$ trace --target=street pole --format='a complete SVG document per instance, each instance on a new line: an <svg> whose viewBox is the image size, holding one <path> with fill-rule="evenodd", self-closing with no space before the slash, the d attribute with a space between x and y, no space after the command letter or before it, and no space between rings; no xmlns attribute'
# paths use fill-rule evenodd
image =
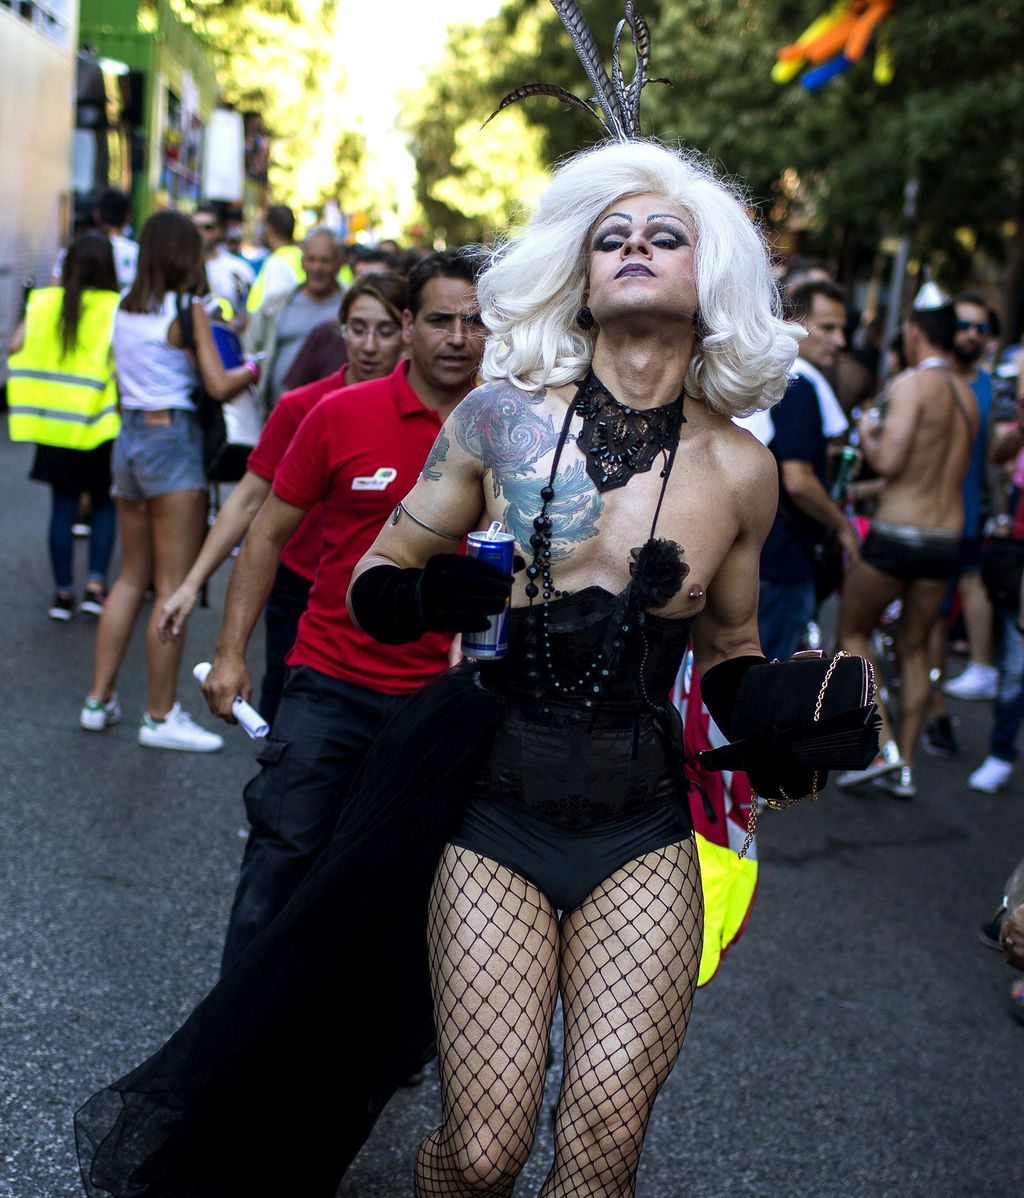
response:
<svg viewBox="0 0 1024 1198"><path fill-rule="evenodd" d="M902 216L902 228L893 262L879 370L879 382L884 383L888 375L888 349L895 337L902 319L903 296L913 227L916 216L919 181L916 177L909 177L905 183Z"/></svg>

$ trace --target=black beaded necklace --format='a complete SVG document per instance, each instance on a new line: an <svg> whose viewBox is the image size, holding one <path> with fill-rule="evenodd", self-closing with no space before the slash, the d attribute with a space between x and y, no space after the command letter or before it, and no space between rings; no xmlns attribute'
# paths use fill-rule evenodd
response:
<svg viewBox="0 0 1024 1198"><path fill-rule="evenodd" d="M615 399L591 369L581 382L564 418L547 483L540 492L543 507L533 522L534 531L529 540L534 556L526 571L528 580L525 589L531 610L526 617L527 678L534 684L534 697L545 698L541 667L551 688L558 697L583 697L583 707L591 709L600 701L606 682L611 678L631 627L629 601L613 616L606 641L576 679L559 678L553 661L548 606L551 600L568 594L555 586L551 572L552 521L547 509L555 497L554 481L572 420L578 413L583 416L583 429L577 441L586 457L586 470L599 492L624 486L634 474L649 471L659 453L667 455L661 474L662 482L647 544L653 540L678 446L681 426L685 421L683 392L669 405L647 410L632 409ZM536 597L543 598L539 616L533 610Z"/></svg>

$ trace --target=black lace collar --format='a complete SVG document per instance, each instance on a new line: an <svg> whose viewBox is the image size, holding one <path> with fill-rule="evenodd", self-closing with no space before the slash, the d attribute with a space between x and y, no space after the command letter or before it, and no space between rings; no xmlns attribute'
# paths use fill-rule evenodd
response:
<svg viewBox="0 0 1024 1198"><path fill-rule="evenodd" d="M683 410L684 396L682 392L671 404L649 409L634 409L623 404L612 395L591 368L579 385L573 407L583 418L583 428L576 442L586 457L586 470L598 491L603 492L623 486L636 474L649 471L659 454L672 448L678 441L680 428L685 421Z"/></svg>

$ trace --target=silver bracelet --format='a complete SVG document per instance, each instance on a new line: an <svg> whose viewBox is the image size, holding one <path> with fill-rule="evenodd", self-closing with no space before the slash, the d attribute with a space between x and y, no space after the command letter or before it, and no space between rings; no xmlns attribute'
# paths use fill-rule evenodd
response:
<svg viewBox="0 0 1024 1198"><path fill-rule="evenodd" d="M459 543L463 540L463 537L446 533L433 527L417 517L406 508L400 501L391 515L390 522L392 526L397 524L403 512L415 523L424 529L441 538Z"/></svg>

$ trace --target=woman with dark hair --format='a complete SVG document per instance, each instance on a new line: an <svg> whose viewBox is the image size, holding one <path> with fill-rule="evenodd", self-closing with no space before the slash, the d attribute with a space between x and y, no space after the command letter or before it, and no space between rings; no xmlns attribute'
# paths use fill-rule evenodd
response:
<svg viewBox="0 0 1024 1198"><path fill-rule="evenodd" d="M52 620L70 621L76 609L73 582L73 529L81 494L89 494L92 513L86 591L77 609L98 616L103 608L107 573L115 536L115 510L110 494L111 447L120 427L111 345L119 291L110 240L96 231L77 237L65 255L61 285L32 291L26 315L9 343L9 423L11 440L36 442L37 448L30 478L49 484L52 495L49 547L56 592L48 614Z"/></svg>
<svg viewBox="0 0 1024 1198"><path fill-rule="evenodd" d="M389 271L362 275L345 293L340 306L340 323L348 354L348 367L342 367L346 385L380 377L393 370L402 354L402 315L407 306L408 284L404 276Z"/></svg>
<svg viewBox="0 0 1024 1198"><path fill-rule="evenodd" d="M407 282L398 274L372 274L358 280L344 295L339 311L341 332L348 346L349 361L325 378L286 392L273 409L257 445L249 456L246 472L223 505L193 565L178 589L163 605L160 620L160 636L167 640L180 638L201 589L242 538L271 489L275 472L304 416L328 393L392 373L402 353L402 314L407 305ZM266 721L273 722L283 688L286 656L292 647L319 558L321 534L321 511L318 504L307 515L284 547L265 610L265 667L259 708Z"/></svg>
<svg viewBox="0 0 1024 1198"><path fill-rule="evenodd" d="M113 450L112 471L122 545L122 568L106 602L97 633L93 683L79 716L82 729L100 732L121 718L115 683L146 591L152 583L157 596L147 630L148 702L138 731L140 745L192 751L215 751L223 739L198 727L176 702L176 684L183 642L163 643L156 632L161 602L178 587L201 545L207 502L202 440L193 395L200 382L212 399L224 403L253 382L254 370L247 364L225 371L214 344L207 315L190 294L203 278L202 242L190 219L177 212L162 212L152 216L143 228L136 280L118 308L114 325L113 347L121 398L122 428ZM189 304L195 349L186 349L179 315Z"/></svg>

